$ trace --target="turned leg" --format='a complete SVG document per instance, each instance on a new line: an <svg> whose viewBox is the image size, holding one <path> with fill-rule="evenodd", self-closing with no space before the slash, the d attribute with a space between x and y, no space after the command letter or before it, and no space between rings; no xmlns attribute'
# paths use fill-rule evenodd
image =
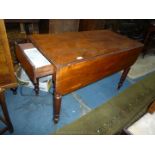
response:
<svg viewBox="0 0 155 155"><path fill-rule="evenodd" d="M117 89L119 90L122 86L125 80L128 73L130 69L130 67L129 67L125 69L124 70L122 74L119 82L118 85Z"/></svg>
<svg viewBox="0 0 155 155"><path fill-rule="evenodd" d="M11 90L13 93L13 95L17 95L17 91L18 87L14 88L11 88Z"/></svg>
<svg viewBox="0 0 155 155"><path fill-rule="evenodd" d="M9 115L6 104L5 99L4 92L1 92L0 95L0 101L1 105L5 120L6 124L8 128L11 133L13 132L13 128Z"/></svg>
<svg viewBox="0 0 155 155"><path fill-rule="evenodd" d="M60 111L61 105L61 101L62 95L58 93L54 92L54 94L53 99L54 97L53 102L53 108L54 118L53 116L54 123L58 123Z"/></svg>
<svg viewBox="0 0 155 155"><path fill-rule="evenodd" d="M39 95L39 78L37 78L35 83L34 84L34 90L37 96Z"/></svg>

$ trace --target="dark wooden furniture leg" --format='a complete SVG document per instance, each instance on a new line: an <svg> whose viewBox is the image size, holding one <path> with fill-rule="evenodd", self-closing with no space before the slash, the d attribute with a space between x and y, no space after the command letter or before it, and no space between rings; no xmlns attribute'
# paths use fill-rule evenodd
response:
<svg viewBox="0 0 155 155"><path fill-rule="evenodd" d="M4 116L5 121L4 119L3 122L7 125L8 129L12 134L13 130L13 126L10 119L6 104L5 99L4 92L1 92L0 95L0 102Z"/></svg>
<svg viewBox="0 0 155 155"><path fill-rule="evenodd" d="M36 95L38 96L39 94L39 78L37 78L36 81L36 83L34 83L34 90Z"/></svg>
<svg viewBox="0 0 155 155"><path fill-rule="evenodd" d="M122 86L125 80L128 73L130 69L130 67L129 67L125 69L124 70L121 77L119 82L118 85L117 89L119 90Z"/></svg>
<svg viewBox="0 0 155 155"><path fill-rule="evenodd" d="M143 59L146 53L147 53L147 49L149 42L152 37L152 35L155 31L155 26L153 21L152 23L150 23L148 28L147 33L145 37L144 42L143 55Z"/></svg>
<svg viewBox="0 0 155 155"><path fill-rule="evenodd" d="M149 31L146 36L145 40L144 41L143 54L142 53L143 59L146 54L147 52L147 47L150 37L149 39L151 32Z"/></svg>
<svg viewBox="0 0 155 155"><path fill-rule="evenodd" d="M17 95L17 91L18 87L14 88L11 88L11 92L12 91L14 95Z"/></svg>
<svg viewBox="0 0 155 155"><path fill-rule="evenodd" d="M61 105L61 101L62 95L56 92L54 92L53 101L53 110L54 116L53 117L54 123L58 123L60 111Z"/></svg>

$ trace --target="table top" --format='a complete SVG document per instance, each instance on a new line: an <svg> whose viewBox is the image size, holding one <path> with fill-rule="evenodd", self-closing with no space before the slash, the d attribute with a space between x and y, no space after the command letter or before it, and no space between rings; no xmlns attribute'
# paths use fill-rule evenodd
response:
<svg viewBox="0 0 155 155"><path fill-rule="evenodd" d="M110 54L117 52L123 52L137 48L141 47L144 45L143 44L137 41L133 40L121 35L108 30L97 30L93 31L73 32L67 32L59 34L35 34L29 37L32 42L43 54L50 61L55 65L58 66L66 65L80 61L93 58L93 57Z"/></svg>

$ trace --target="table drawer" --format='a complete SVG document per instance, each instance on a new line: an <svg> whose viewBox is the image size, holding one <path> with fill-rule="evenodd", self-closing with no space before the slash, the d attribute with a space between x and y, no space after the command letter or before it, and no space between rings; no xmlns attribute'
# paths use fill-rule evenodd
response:
<svg viewBox="0 0 155 155"><path fill-rule="evenodd" d="M20 44L16 45L16 54L19 61L26 72L31 80L34 82L36 82L36 78L38 78L53 74L54 70L54 68L52 64L47 65L40 67L38 67L36 68L32 60L25 54L24 50L29 49L35 48L33 44L31 43L23 43L25 44Z"/></svg>

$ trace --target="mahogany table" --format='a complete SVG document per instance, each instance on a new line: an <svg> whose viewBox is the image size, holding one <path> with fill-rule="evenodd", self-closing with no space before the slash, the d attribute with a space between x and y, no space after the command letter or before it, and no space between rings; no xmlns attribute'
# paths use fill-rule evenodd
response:
<svg viewBox="0 0 155 155"><path fill-rule="evenodd" d="M54 103L54 116L53 118L55 123L57 123L59 119L59 115L61 106L61 100L62 96L73 91L78 89L112 74L121 70L124 70L121 77L120 81L118 84L118 89L121 87L129 71L131 66L135 62L144 45L136 41L107 30L98 30L96 31L70 32L58 34L34 34L29 37L30 40L38 49L53 65L54 69L53 73L54 91L54 97L53 95Z"/></svg>

